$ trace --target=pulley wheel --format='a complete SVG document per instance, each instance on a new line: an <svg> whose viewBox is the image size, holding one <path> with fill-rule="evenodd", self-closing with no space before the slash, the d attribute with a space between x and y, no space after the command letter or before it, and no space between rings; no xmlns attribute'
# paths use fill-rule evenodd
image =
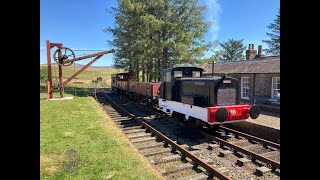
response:
<svg viewBox="0 0 320 180"><path fill-rule="evenodd" d="M63 48L58 48L54 53L53 57L56 63L64 66L71 66L69 65L73 64L75 58L75 54L74 53L71 49L66 47L61 47Z"/></svg>

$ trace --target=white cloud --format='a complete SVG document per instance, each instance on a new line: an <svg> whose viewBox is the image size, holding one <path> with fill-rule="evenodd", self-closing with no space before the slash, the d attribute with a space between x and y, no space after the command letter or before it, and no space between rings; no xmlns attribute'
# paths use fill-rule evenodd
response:
<svg viewBox="0 0 320 180"><path fill-rule="evenodd" d="M222 13L222 9L218 1L219 0L203 0L205 1L207 6L208 6L208 17L212 24L211 25L209 29L209 33L211 34L211 41L217 40L219 28L219 22L220 14Z"/></svg>
<svg viewBox="0 0 320 180"><path fill-rule="evenodd" d="M44 46L40 46L40 50L45 50L47 48Z"/></svg>

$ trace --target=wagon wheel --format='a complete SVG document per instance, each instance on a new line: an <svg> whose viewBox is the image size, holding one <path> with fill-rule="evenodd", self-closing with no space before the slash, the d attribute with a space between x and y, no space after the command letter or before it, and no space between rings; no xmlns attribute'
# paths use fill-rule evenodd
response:
<svg viewBox="0 0 320 180"><path fill-rule="evenodd" d="M66 47L62 47L62 48L57 49L54 53L53 57L56 63L64 66L71 66L69 65L73 64L75 58L75 54L74 53L71 49Z"/></svg>

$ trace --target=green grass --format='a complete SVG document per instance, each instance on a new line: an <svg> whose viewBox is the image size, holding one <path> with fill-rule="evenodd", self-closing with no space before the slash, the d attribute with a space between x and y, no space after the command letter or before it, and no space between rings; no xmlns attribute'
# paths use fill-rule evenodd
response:
<svg viewBox="0 0 320 180"><path fill-rule="evenodd" d="M83 89L78 90L83 94L80 96L74 96L74 100L56 101L52 101L40 100L40 179L135 179L161 179L160 175L147 165L148 161L144 158L139 157L133 148L129 144L125 137L105 114L101 109L93 98ZM40 93L40 98L47 98L47 93ZM60 97L56 92L53 97ZM66 93L65 96L71 96L71 94Z"/></svg>

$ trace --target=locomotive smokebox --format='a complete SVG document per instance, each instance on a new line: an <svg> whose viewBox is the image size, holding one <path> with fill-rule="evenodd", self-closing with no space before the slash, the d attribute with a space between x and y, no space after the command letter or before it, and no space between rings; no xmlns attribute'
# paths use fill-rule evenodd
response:
<svg viewBox="0 0 320 180"><path fill-rule="evenodd" d="M219 122L224 122L228 117L228 112L226 108L223 107L219 108L216 112L216 120Z"/></svg>
<svg viewBox="0 0 320 180"><path fill-rule="evenodd" d="M250 117L253 119L255 119L259 117L260 111L259 107L256 105L252 105L250 108Z"/></svg>

